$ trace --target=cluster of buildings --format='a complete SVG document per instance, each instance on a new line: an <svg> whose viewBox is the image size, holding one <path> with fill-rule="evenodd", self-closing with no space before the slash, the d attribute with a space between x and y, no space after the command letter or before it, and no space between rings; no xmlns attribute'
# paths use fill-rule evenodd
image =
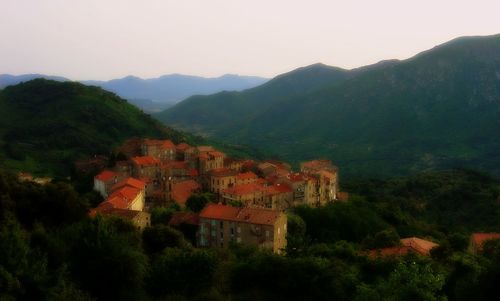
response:
<svg viewBox="0 0 500 301"><path fill-rule="evenodd" d="M119 150L128 159L116 162L115 168L102 170L94 179L94 189L100 193L105 200L90 214L113 214L131 218L140 229L149 225L148 211L151 206L162 206L176 202L182 209L191 195L198 192L213 192L219 204L210 204L199 214L198 245L203 246L218 246L225 247L231 242L252 243L278 251L286 245L286 216L283 211L293 206L304 204L315 206L320 206L332 201L345 200L347 195L338 193L338 169L328 160L315 160L302 163L299 172L294 172L289 164L277 161L258 162L251 160L239 160L230 158L224 153L210 146L193 146L183 143L176 145L171 140L160 140L135 138L127 141Z"/></svg>

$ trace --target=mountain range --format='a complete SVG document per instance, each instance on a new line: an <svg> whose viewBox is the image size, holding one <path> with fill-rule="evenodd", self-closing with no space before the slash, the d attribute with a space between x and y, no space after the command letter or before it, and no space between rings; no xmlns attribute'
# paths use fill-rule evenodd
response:
<svg viewBox="0 0 500 301"><path fill-rule="evenodd" d="M454 167L477 168L500 174L500 61L500 35L458 38L418 54L410 59L383 61L377 64L349 70L317 64L295 70L279 76L257 87L240 92L222 92L207 96L193 96L156 115L159 120L174 127L237 144L247 144L276 154L282 159L293 162L319 157L333 160L344 174L361 176L406 174L424 170Z"/></svg>
<svg viewBox="0 0 500 301"><path fill-rule="evenodd" d="M229 74L214 78L209 78L178 74L162 75L157 78L143 79L133 76L128 76L123 78L106 81L89 80L80 82L86 85L98 86L114 93L147 112L156 112L166 108L192 95L204 95L211 94L225 90L230 91L238 91L257 86L267 81L266 78L251 76L244 76ZM60 81L71 81L63 77L40 74L30 74L18 75L0 74L0 89L8 86L38 78L42 78Z"/></svg>

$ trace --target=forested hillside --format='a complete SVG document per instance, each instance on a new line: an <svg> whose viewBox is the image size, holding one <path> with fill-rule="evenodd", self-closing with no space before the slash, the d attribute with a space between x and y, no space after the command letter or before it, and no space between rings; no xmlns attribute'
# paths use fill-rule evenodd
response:
<svg viewBox="0 0 500 301"><path fill-rule="evenodd" d="M161 120L172 125L233 143L249 144L280 155L285 160L295 162L321 156L331 159L338 164L344 175L378 175L409 174L418 171L453 167L475 168L500 174L500 139L497 134L500 130L500 35L494 36L460 38L436 47L403 61L388 61L368 67L351 70L336 70L323 66L312 66L283 75L262 86L239 93L226 93L190 98L156 116ZM293 78L301 78L298 84ZM287 84L279 87L278 82Z"/></svg>

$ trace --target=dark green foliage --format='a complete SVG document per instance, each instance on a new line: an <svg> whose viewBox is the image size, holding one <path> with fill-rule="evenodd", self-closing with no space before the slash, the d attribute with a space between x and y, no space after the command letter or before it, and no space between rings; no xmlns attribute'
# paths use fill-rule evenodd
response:
<svg viewBox="0 0 500 301"><path fill-rule="evenodd" d="M369 236L363 240L363 246L368 249L373 249L390 247L400 245L400 238L397 232L393 229L387 229L381 231L377 233L373 236Z"/></svg>
<svg viewBox="0 0 500 301"><path fill-rule="evenodd" d="M44 174L50 173L68 176L70 168L76 159L85 158L97 154L108 154L118 145L126 139L134 136L170 138L177 142L188 138L188 136L164 127L150 117L114 94L95 87L91 87L73 82L59 82L41 79L36 79L31 81L8 87L0 92L0 146L11 160L3 163L12 168L27 170Z"/></svg>
<svg viewBox="0 0 500 301"><path fill-rule="evenodd" d="M201 193L193 194L187 199L186 203L186 207L192 211L195 212L199 212L210 202L214 202L215 198L214 194L207 192L205 193Z"/></svg>
<svg viewBox="0 0 500 301"><path fill-rule="evenodd" d="M498 200L500 193L500 182L496 179L484 174L472 171L460 170L448 171L423 173L405 178L396 178L388 180L372 180L352 181L344 184L345 189L354 193L365 195L368 201L375 206L377 212L388 222L395 226L401 236L426 235L435 235L437 231L453 234L471 229L478 231L500 231L500 204ZM458 237L450 236L455 248L459 247ZM462 237L461 247L464 247L464 238Z"/></svg>
<svg viewBox="0 0 500 301"><path fill-rule="evenodd" d="M497 77L500 66L500 35L457 39L403 61L392 61L352 70L335 70L330 67L314 65L278 77L259 87L241 92L230 92L192 97L157 115L160 121L235 144L247 144L281 156L284 160L294 163L311 158L326 157L338 164L343 176L389 176L433 169L464 167L481 169L500 174L500 145L498 115L500 107L500 82Z"/></svg>
<svg viewBox="0 0 500 301"><path fill-rule="evenodd" d="M0 172L0 299L11 300L442 300L497 300L500 271L500 241L492 241L485 244L483 252L477 255L464 253L465 243L470 232L488 229L495 231L495 227L487 228L489 213L474 208L485 206L493 211L488 192L496 192L497 180L479 173L456 171L429 174L383 181L350 182L349 187L364 197L353 195L349 203L335 203L321 208L299 207L289 214L287 254L277 255L253 246L234 244L228 249L199 249L189 246L181 233L165 225L169 215L178 208L157 208L155 225L141 233L131 223L119 218L96 217L91 219L76 213L68 206L78 206L81 197L65 184L51 184L44 186L18 182L15 177ZM401 232L431 234L440 244L440 248L433 250L431 257L426 258L412 254L403 257L372 259L366 256L364 248L394 245ZM455 225L455 210L466 210L485 215L482 224L465 214L472 221L455 227L461 230L448 231L446 224ZM65 219L36 206L36 202L55 207ZM447 210L447 215L435 220L434 207ZM474 205L457 197L458 192L475 199ZM436 204L422 206L422 202L431 200ZM47 195L53 196L55 201L47 202ZM454 209L451 200L460 200ZM60 192L51 191L57 187Z"/></svg>
<svg viewBox="0 0 500 301"><path fill-rule="evenodd" d="M371 204L360 200L346 203L338 202L317 208L302 206L293 209L294 213L301 217L307 225L306 233L313 243L320 242L325 242L327 243L342 240L357 242L361 242L366 236L374 234L389 227L371 208Z"/></svg>
<svg viewBox="0 0 500 301"><path fill-rule="evenodd" d="M418 300L423 301L446 300L445 296L441 291L445 281L444 275L434 269L429 263L420 262L418 263L409 261L399 263L394 271L389 275L388 279L379 282L372 286L362 285L358 286L355 301L381 300Z"/></svg>
<svg viewBox="0 0 500 301"><path fill-rule="evenodd" d="M174 229L164 225L160 224L145 229L142 234L142 238L144 250L149 254L153 254L162 252L166 248L185 248L190 245L185 241L182 233Z"/></svg>
<svg viewBox="0 0 500 301"><path fill-rule="evenodd" d="M193 296L210 288L213 284L213 279L216 269L218 260L214 253L204 250L188 250L169 248L153 260L150 275L147 282L149 290L151 294L158 297L177 294L187 296Z"/></svg>
<svg viewBox="0 0 500 301"><path fill-rule="evenodd" d="M4 189L0 190L2 192L0 206L1 210L11 210L22 224L29 226L36 222L40 222L48 226L59 226L65 224L69 224L82 219L86 216L89 207L86 199L78 195L70 185L63 183L51 183L44 185L28 182L20 183L11 175L0 173L0 183L3 183Z"/></svg>
<svg viewBox="0 0 500 301"><path fill-rule="evenodd" d="M235 300L323 300L333 298L337 300L349 300L349 296L352 292L356 278L355 273L346 265L340 263L334 264L330 261L321 258L309 257L290 259L266 253L260 253L255 256L237 263L232 272L231 290L236 294Z"/></svg>
<svg viewBox="0 0 500 301"><path fill-rule="evenodd" d="M174 203L174 204L164 207L156 207L151 210L151 224L154 225L158 225L160 224L167 225L169 221L173 214L174 213L180 211L180 208L178 204Z"/></svg>
<svg viewBox="0 0 500 301"><path fill-rule="evenodd" d="M147 257L143 254L140 244L140 238L133 225L126 223L120 219L106 219L99 217L83 221L68 228L65 234L67 243L69 267L71 274L81 287L90 292L92 296L102 299L108 299L123 298L134 295L140 289L147 270Z"/></svg>

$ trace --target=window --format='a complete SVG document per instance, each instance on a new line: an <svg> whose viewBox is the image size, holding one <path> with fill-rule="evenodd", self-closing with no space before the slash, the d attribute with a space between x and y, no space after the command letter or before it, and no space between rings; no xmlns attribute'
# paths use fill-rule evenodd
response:
<svg viewBox="0 0 500 301"><path fill-rule="evenodd" d="M220 228L223 228L223 221L220 221Z"/></svg>
<svg viewBox="0 0 500 301"><path fill-rule="evenodd" d="M223 239L223 232L221 230L220 234L220 238Z"/></svg>
<svg viewBox="0 0 500 301"><path fill-rule="evenodd" d="M216 221L215 220L211 220L211 224L214 228L216 224Z"/></svg>
<svg viewBox="0 0 500 301"><path fill-rule="evenodd" d="M241 228L239 227L237 227L237 233L241 233Z"/></svg>
<svg viewBox="0 0 500 301"><path fill-rule="evenodd" d="M230 229L231 235L234 235L234 228L232 228Z"/></svg>
<svg viewBox="0 0 500 301"><path fill-rule="evenodd" d="M266 237L269 237L270 235L269 231L267 229L266 231Z"/></svg>

